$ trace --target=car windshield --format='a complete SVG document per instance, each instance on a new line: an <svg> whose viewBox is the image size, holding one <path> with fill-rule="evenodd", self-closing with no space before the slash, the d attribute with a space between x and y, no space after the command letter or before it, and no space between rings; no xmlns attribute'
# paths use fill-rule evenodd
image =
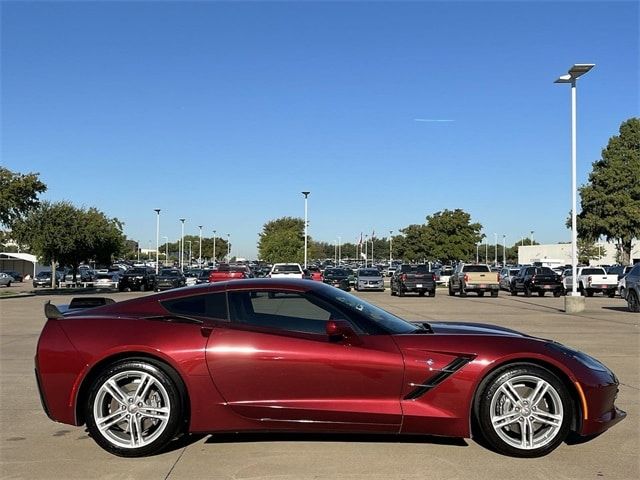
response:
<svg viewBox="0 0 640 480"><path fill-rule="evenodd" d="M603 275L605 274L604 269L600 268L586 268L581 271L582 276L583 275Z"/></svg>
<svg viewBox="0 0 640 480"><path fill-rule="evenodd" d="M127 273L135 275L143 275L147 273L147 270L144 268L134 268L132 269L127 271Z"/></svg>
<svg viewBox="0 0 640 480"><path fill-rule="evenodd" d="M489 272L490 270L488 266L484 265L467 265L465 266L464 267L463 272L475 273L482 272Z"/></svg>
<svg viewBox="0 0 640 480"><path fill-rule="evenodd" d="M161 275L164 276L179 276L180 274L181 273L177 270L169 269L164 269L161 271Z"/></svg>
<svg viewBox="0 0 640 480"><path fill-rule="evenodd" d="M301 268L297 265L278 265L274 267L273 273L281 273L290 272L301 273Z"/></svg>
<svg viewBox="0 0 640 480"><path fill-rule="evenodd" d="M378 324L385 330L392 334L403 334L414 333L423 329L422 328L398 317L355 296L336 288L331 287L322 291L322 296L327 297L330 302L340 304L347 312L351 311L364 316L372 322Z"/></svg>
<svg viewBox="0 0 640 480"><path fill-rule="evenodd" d="M359 276L366 276L364 277L371 276L380 276L380 272L376 269L360 269L358 273Z"/></svg>

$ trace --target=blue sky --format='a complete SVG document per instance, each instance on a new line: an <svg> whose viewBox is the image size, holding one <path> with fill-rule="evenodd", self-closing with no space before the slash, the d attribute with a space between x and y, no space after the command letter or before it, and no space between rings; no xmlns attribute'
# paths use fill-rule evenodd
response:
<svg viewBox="0 0 640 480"><path fill-rule="evenodd" d="M181 217L187 218L185 232L196 235L201 224L205 235L230 233L234 255L255 258L258 234L266 222L284 216L304 217L303 189L309 191L309 234L317 240L354 242L362 232L385 236L440 210L462 208L483 225L489 239L506 234L509 245L533 230L536 241L554 243L571 239L564 223L570 208L570 87L552 83L574 63L596 63L596 68L578 82L578 183L585 183L592 164L623 121L639 114L639 2L6 2L1 3L2 165L19 172L37 171L49 188L43 198L96 207L125 222L125 233L145 247L155 244L156 208L161 208L160 235L179 239Z"/></svg>

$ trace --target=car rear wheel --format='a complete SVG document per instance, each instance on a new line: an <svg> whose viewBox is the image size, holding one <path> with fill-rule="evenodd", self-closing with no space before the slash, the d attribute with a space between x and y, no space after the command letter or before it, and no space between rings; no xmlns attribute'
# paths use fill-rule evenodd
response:
<svg viewBox="0 0 640 480"><path fill-rule="evenodd" d="M593 297L594 293L594 291L590 289L587 289L586 292L586 296L589 297Z"/></svg>
<svg viewBox="0 0 640 480"><path fill-rule="evenodd" d="M434 290L430 291L429 292L429 297L435 297L436 295L436 291Z"/></svg>
<svg viewBox="0 0 640 480"><path fill-rule="evenodd" d="M538 294L539 297L544 297L545 295L545 291L539 291Z"/></svg>
<svg viewBox="0 0 640 480"><path fill-rule="evenodd" d="M531 291L530 287L527 285L525 285L524 288L524 293L525 297L530 297L532 292Z"/></svg>
<svg viewBox="0 0 640 480"><path fill-rule="evenodd" d="M633 290L629 290L627 299L628 305L628 310L632 312L640 312L640 298L639 300L637 293Z"/></svg>
<svg viewBox="0 0 640 480"><path fill-rule="evenodd" d="M491 297L498 297L499 293L499 291L497 290L492 290L491 293Z"/></svg>
<svg viewBox="0 0 640 480"><path fill-rule="evenodd" d="M451 282L449 282L448 289L449 296L455 296L455 293L452 286Z"/></svg>
<svg viewBox="0 0 640 480"><path fill-rule="evenodd" d="M126 360L113 365L103 372L93 383L90 388L86 410L87 427L92 437L102 448L116 455L126 457L136 457L149 455L155 453L167 445L177 434L182 423L183 400L184 396L182 388L162 369L154 363L143 361Z"/></svg>
<svg viewBox="0 0 640 480"><path fill-rule="evenodd" d="M484 291L478 291L477 294L479 297L483 297L485 293Z"/></svg>
<svg viewBox="0 0 640 480"><path fill-rule="evenodd" d="M562 289L558 289L553 291L553 296L556 297L556 298L561 296L563 292Z"/></svg>
<svg viewBox="0 0 640 480"><path fill-rule="evenodd" d="M476 403L476 412L480 432L490 447L501 453L518 457L539 457L547 454L563 442L569 432L572 415L572 401L564 384L556 375L541 367L529 363L510 366L495 373L486 383Z"/></svg>

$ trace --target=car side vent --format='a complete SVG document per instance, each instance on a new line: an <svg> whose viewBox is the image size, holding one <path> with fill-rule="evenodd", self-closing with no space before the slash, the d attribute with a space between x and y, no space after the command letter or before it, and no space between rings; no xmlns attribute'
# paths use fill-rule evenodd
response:
<svg viewBox="0 0 640 480"><path fill-rule="evenodd" d="M411 385L417 387L405 396L403 400L414 400L420 397L441 383L472 360L472 358L466 357L458 357L448 364L434 376L426 380L421 384L413 384Z"/></svg>

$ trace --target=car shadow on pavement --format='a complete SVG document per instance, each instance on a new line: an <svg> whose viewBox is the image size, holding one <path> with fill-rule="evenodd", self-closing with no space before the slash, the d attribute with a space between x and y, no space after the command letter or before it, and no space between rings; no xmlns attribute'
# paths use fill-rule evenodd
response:
<svg viewBox="0 0 640 480"><path fill-rule="evenodd" d="M621 306L614 306L616 307L608 306L603 306L602 309L607 310L617 311L622 312L630 312L628 308L629 307Z"/></svg>
<svg viewBox="0 0 640 480"><path fill-rule="evenodd" d="M394 443L450 445L454 446L467 447L468 443L462 438L432 436L426 435L371 434L331 433L303 433L281 432L249 432L245 433L225 433L213 434L204 442L210 444L261 442L335 442L358 443Z"/></svg>

